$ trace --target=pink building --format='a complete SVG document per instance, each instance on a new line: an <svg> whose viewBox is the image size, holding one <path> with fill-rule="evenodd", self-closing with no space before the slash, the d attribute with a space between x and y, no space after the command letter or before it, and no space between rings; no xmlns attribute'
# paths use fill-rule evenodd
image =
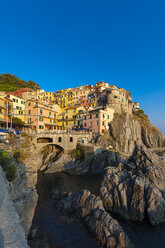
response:
<svg viewBox="0 0 165 248"><path fill-rule="evenodd" d="M90 110L88 113L83 116L83 127L94 133L102 134L106 132L109 128L109 125L113 118L114 110L110 108L104 108L106 109L100 108L95 108L94 110Z"/></svg>

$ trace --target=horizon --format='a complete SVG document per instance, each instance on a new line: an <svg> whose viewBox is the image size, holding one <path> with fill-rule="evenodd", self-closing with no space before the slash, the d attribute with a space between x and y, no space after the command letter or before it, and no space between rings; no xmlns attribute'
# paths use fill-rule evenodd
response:
<svg viewBox="0 0 165 248"><path fill-rule="evenodd" d="M0 73L8 73L16 75L17 77L26 81L31 80L40 85L40 87L46 91L55 91L64 88L71 88L80 86L84 84L94 84L99 81L107 82L130 91L132 93L133 101L139 102L140 106L149 117L152 123L165 134L165 71L164 73L165 63L164 59L165 55L165 36L163 32L165 25L164 9L165 3L161 1L133 1L129 0L125 3L120 0L115 2L106 0L101 2L97 0L85 1L79 3L74 0L70 1L36 0L35 2L31 0L23 2L19 0L14 1L10 1L1 3L2 12L0 18L1 33L2 37L0 41L1 66Z"/></svg>

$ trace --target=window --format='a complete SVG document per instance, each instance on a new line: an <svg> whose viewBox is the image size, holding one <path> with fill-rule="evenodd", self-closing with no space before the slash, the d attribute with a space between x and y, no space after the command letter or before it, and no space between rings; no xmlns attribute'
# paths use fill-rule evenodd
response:
<svg viewBox="0 0 165 248"><path fill-rule="evenodd" d="M92 115L90 115L90 119L92 119Z"/></svg>
<svg viewBox="0 0 165 248"><path fill-rule="evenodd" d="M66 121L66 125L68 126L68 121Z"/></svg>
<svg viewBox="0 0 165 248"><path fill-rule="evenodd" d="M41 108L40 110L40 114L41 116L43 112Z"/></svg>
<svg viewBox="0 0 165 248"><path fill-rule="evenodd" d="M51 116L51 112L49 112L50 117Z"/></svg>
<svg viewBox="0 0 165 248"><path fill-rule="evenodd" d="M23 100L22 102L21 100L21 104L24 104Z"/></svg>
<svg viewBox="0 0 165 248"><path fill-rule="evenodd" d="M50 123L52 123L52 120L50 120Z"/></svg>
<svg viewBox="0 0 165 248"><path fill-rule="evenodd" d="M28 106L31 106L31 103L29 101Z"/></svg>
<svg viewBox="0 0 165 248"><path fill-rule="evenodd" d="M74 109L74 113L76 113L76 109Z"/></svg>
<svg viewBox="0 0 165 248"><path fill-rule="evenodd" d="M104 125L104 120L102 123L103 127Z"/></svg>
<svg viewBox="0 0 165 248"><path fill-rule="evenodd" d="M31 114L31 110L30 111L29 109L28 114Z"/></svg>
<svg viewBox="0 0 165 248"><path fill-rule="evenodd" d="M68 116L66 116L66 119L68 119Z"/></svg>
<svg viewBox="0 0 165 248"><path fill-rule="evenodd" d="M98 114L96 114L96 118L98 118Z"/></svg>
<svg viewBox="0 0 165 248"><path fill-rule="evenodd" d="M108 120L110 118L108 114L107 117Z"/></svg>
<svg viewBox="0 0 165 248"><path fill-rule="evenodd" d="M62 142L62 138L60 136L58 139L58 142Z"/></svg>
<svg viewBox="0 0 165 248"><path fill-rule="evenodd" d="M86 120L86 116L84 116L84 120Z"/></svg>
<svg viewBox="0 0 165 248"><path fill-rule="evenodd" d="M86 126L86 123L84 123L84 126Z"/></svg>
<svg viewBox="0 0 165 248"><path fill-rule="evenodd" d="M45 120L41 117L39 117L39 121L43 121L42 122Z"/></svg>
<svg viewBox="0 0 165 248"><path fill-rule="evenodd" d="M56 114L54 114L54 118L56 118Z"/></svg>
<svg viewBox="0 0 165 248"><path fill-rule="evenodd" d="M102 114L103 118L105 117L104 113L103 116Z"/></svg>
<svg viewBox="0 0 165 248"><path fill-rule="evenodd" d="M114 95L114 98L118 98L119 97Z"/></svg>
<svg viewBox="0 0 165 248"><path fill-rule="evenodd" d="M18 105L17 107L16 105L16 109L19 109Z"/></svg>
<svg viewBox="0 0 165 248"><path fill-rule="evenodd" d="M0 109L0 113L2 113L2 109Z"/></svg>
<svg viewBox="0 0 165 248"><path fill-rule="evenodd" d="M66 113L68 113L68 110L66 110Z"/></svg>
<svg viewBox="0 0 165 248"><path fill-rule="evenodd" d="M31 118L28 118L28 123L32 122L31 121Z"/></svg>

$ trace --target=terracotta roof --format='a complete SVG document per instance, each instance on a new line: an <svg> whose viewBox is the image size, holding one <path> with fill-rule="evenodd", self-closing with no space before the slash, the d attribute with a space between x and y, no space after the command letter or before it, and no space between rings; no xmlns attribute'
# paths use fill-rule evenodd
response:
<svg viewBox="0 0 165 248"><path fill-rule="evenodd" d="M32 92L33 90L29 88L21 88L23 89L19 89L12 92L8 92L7 95L7 96L11 94L15 96L21 97L22 99L22 93L27 92Z"/></svg>

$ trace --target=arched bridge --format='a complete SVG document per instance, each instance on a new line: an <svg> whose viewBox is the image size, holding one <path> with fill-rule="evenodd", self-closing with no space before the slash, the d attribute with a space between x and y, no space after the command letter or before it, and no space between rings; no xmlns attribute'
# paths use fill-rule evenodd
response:
<svg viewBox="0 0 165 248"><path fill-rule="evenodd" d="M37 147L41 148L46 145L57 145L63 148L65 152L66 151L69 151L75 149L77 145L77 143L82 141L82 139L89 141L91 138L91 134L89 133L39 133L41 134L37 134L33 140L33 141Z"/></svg>

